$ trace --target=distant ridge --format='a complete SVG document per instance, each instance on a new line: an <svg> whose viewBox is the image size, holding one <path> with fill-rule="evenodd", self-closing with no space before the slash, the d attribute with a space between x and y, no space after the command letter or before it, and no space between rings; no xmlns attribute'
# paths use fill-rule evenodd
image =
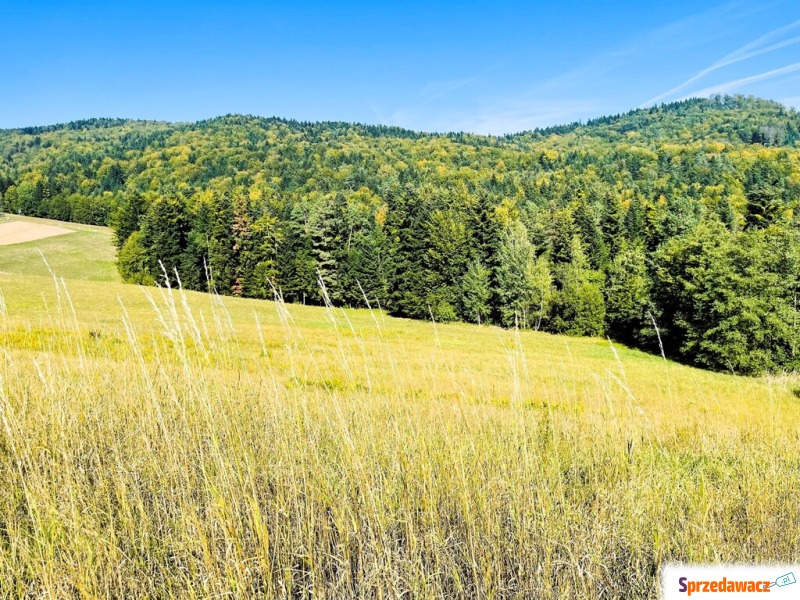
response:
<svg viewBox="0 0 800 600"><path fill-rule="evenodd" d="M674 129L679 123L697 128L704 119L709 120L692 140L703 139L707 136L722 135L729 141L739 141L743 143L762 143L766 141L769 145L792 145L800 139L800 112L775 101L748 96L719 95L709 98L693 98L591 119L497 136L460 132L421 132L394 126L336 121L305 121L279 117L265 117L242 114L228 114L192 122L175 122L118 118L92 118L57 124L4 129L0 132L15 132L27 135L37 135L60 131L87 131L97 129L112 129L127 126L153 126L171 129L201 129L207 127L254 125L266 128L275 125L284 125L295 131L304 131L309 133L355 131L364 136L413 139L442 137L485 144L496 142L514 142L573 134L610 139L618 138L632 131L640 133L647 139L662 140L674 135ZM778 127L779 131L754 141L753 136L760 126ZM778 132L784 137L774 137Z"/></svg>
<svg viewBox="0 0 800 600"><path fill-rule="evenodd" d="M120 276L131 283L152 284L178 270L184 288L269 299L277 289L286 301L381 307L396 315L440 321L462 320L576 335L605 336L696 364L746 374L800 367L800 308L795 301L800 279L800 115L776 102L741 95L676 102L578 123L498 137L465 133L429 134L389 126L226 115L189 124L94 118L61 125L0 131L0 212L114 227ZM654 339L653 318L658 323L660 339Z"/></svg>

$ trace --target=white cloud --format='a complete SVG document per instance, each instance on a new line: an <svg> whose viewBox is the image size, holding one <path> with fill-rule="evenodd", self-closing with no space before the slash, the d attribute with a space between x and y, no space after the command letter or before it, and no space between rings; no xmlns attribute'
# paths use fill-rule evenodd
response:
<svg viewBox="0 0 800 600"><path fill-rule="evenodd" d="M710 86L686 95L681 98L681 100L692 97L707 97L716 94L723 94L740 90L754 83L786 75L795 72L800 71L800 61L780 68L775 69L755 75Z"/></svg>
<svg viewBox="0 0 800 600"><path fill-rule="evenodd" d="M626 82L642 64L655 63L676 52L725 39L751 15L769 8L763 4L733 1L714 7L648 31L635 33L615 47L591 57L546 80L538 82L519 92L505 94L498 88L493 96L485 93L491 89L492 77L485 71L473 77L429 82L418 92L419 102L396 107L383 122L430 131L466 131L491 134L511 133L589 118L604 113L627 108L618 105L619 99L614 86L615 79ZM683 90L702 77L725 66L800 43L800 36L782 40L790 30L800 27L800 20L767 33L731 52L690 79L655 99ZM727 86L740 87L762 79L780 76L779 71L715 86L714 90ZM457 96L458 107L445 107L434 102L447 95ZM462 89L480 82L482 88L473 94L473 88Z"/></svg>
<svg viewBox="0 0 800 600"><path fill-rule="evenodd" d="M698 72L678 85L646 101L639 107L648 107L679 92L704 77L722 68L780 49L796 44L800 41L800 36L795 37L766 46L762 45L800 26L800 19L789 24L769 32L731 52L712 64ZM690 95L697 96L702 94L698 92Z"/></svg>
<svg viewBox="0 0 800 600"><path fill-rule="evenodd" d="M786 106L795 108L800 110L800 96L794 96L790 97L786 97L779 100L780 103Z"/></svg>
<svg viewBox="0 0 800 600"><path fill-rule="evenodd" d="M418 106L432 102L457 90L478 81L478 76L474 76L468 78L428 82L420 91L420 96L423 98Z"/></svg>
<svg viewBox="0 0 800 600"><path fill-rule="evenodd" d="M462 116L456 123L455 130L497 135L529 130L558 123L566 123L578 120L597 109L596 103L589 100L543 100L519 98L489 106L472 114Z"/></svg>
<svg viewBox="0 0 800 600"><path fill-rule="evenodd" d="M607 108L602 106L599 99L586 99L586 90L596 88L614 72L645 56L668 51L676 51L684 46L691 46L701 41L700 36L691 34L704 28L709 21L723 23L740 21L753 12L762 9L751 4L734 2L725 4L664 25L652 31L641 33L622 45L592 58L579 65L533 87L524 93L499 100L457 120L455 129L480 133L499 134L517 132L560 123L567 123L593 116ZM722 37L727 34L722 26L713 33L705 32L704 42L713 36Z"/></svg>

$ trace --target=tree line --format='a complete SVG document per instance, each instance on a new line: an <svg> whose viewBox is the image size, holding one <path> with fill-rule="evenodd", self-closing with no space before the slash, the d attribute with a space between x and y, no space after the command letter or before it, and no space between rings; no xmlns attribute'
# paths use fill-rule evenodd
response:
<svg viewBox="0 0 800 600"><path fill-rule="evenodd" d="M800 342L797 295L800 272L797 205L800 200L799 115L775 103L751 98L721 97L670 104L581 124L500 137L409 132L396 128L340 123L307 123L233 115L192 124L102 120L0 132L0 200L3 210L114 227L120 271L126 281L152 285L176 270L186 288L269 299L277 289L288 302L323 303L322 286L334 305L381 307L397 315L426 319L498 324L570 335L602 335L707 368L751 374L797 368Z"/></svg>

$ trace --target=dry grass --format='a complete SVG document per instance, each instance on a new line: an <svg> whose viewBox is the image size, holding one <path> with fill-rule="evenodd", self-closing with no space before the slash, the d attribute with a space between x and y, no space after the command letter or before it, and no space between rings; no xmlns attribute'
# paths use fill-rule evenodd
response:
<svg viewBox="0 0 800 600"><path fill-rule="evenodd" d="M0 246L10 245L38 240L71 233L73 232L68 229L51 225L47 225L16 220L8 220L0 223Z"/></svg>
<svg viewBox="0 0 800 600"><path fill-rule="evenodd" d="M14 215L6 215L0 226L0 274L29 275L49 276L47 264L41 260L43 255L58 275L70 280L121 281L115 265L115 249L112 243L113 232L108 228ZM71 235L61 235L22 242L16 241L10 245L3 245L3 230L7 227L17 228L21 227L30 231L60 231Z"/></svg>
<svg viewBox="0 0 800 600"><path fill-rule="evenodd" d="M791 377L757 380L700 372L595 339L576 339L461 325L434 325L389 318L369 311L329 310L103 284L14 277L0 275L0 540L0 590L5 597L99 598L178 597L440 598L444 597L625 598L656 597L657 571L662 561L791 561L800 553L799 404Z"/></svg>

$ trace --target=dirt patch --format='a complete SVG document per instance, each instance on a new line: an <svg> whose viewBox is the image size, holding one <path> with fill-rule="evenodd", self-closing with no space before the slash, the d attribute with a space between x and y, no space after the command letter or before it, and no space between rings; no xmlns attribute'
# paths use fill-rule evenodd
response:
<svg viewBox="0 0 800 600"><path fill-rule="evenodd" d="M72 233L72 230L61 227L30 222L22 221L9 221L11 222L0 223L0 246L8 245L26 242Z"/></svg>

